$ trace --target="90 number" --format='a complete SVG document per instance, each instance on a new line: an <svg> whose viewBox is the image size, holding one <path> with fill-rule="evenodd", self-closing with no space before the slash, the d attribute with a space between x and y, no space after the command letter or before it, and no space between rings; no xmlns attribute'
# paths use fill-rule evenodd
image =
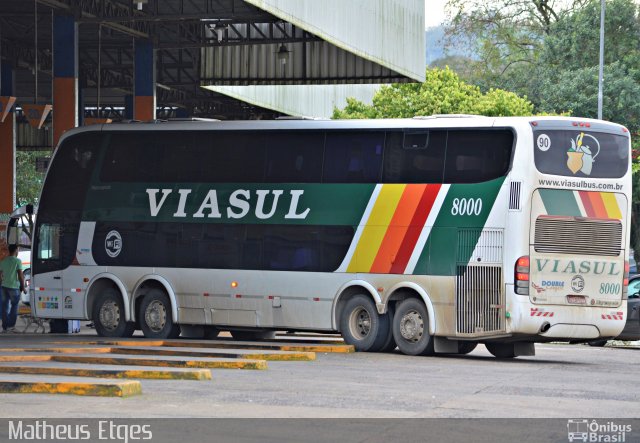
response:
<svg viewBox="0 0 640 443"><path fill-rule="evenodd" d="M483 204L482 199L478 198L475 199L471 198L454 198L452 203L451 214L454 216L477 216L481 213Z"/></svg>

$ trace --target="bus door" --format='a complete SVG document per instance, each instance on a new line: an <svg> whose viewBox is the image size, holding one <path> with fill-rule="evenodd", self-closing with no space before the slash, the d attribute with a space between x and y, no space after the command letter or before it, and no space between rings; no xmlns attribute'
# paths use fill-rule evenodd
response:
<svg viewBox="0 0 640 443"><path fill-rule="evenodd" d="M59 223L45 223L39 225L36 255L34 262L34 267L38 272L32 276L31 289L31 304L39 318L61 318L63 314L64 299L63 294L63 282L61 240L63 228Z"/></svg>

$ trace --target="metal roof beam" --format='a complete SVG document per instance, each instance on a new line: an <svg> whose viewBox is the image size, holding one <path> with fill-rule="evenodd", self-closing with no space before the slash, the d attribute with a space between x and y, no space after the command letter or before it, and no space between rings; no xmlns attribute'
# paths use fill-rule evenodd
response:
<svg viewBox="0 0 640 443"><path fill-rule="evenodd" d="M107 27L112 29L135 37L144 38L149 38L149 27L144 23L133 20L132 10L133 1L130 3L131 7L127 7L120 3L107 0L87 0L80 2L72 0L36 0L41 4L60 10L65 10L74 14L78 23L82 23L86 20L98 19L97 23L102 23ZM108 13L115 21L104 21L99 18L104 13ZM129 26L122 23L129 21Z"/></svg>

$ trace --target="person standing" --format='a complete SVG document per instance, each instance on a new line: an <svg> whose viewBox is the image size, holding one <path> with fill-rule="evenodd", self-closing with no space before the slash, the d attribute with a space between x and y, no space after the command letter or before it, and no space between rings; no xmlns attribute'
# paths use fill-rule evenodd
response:
<svg viewBox="0 0 640 443"><path fill-rule="evenodd" d="M23 271L23 266L21 260L17 257L18 253L18 249L17 245L9 245L8 250L10 254L0 262L0 291L1 295L0 304L0 308L2 319L2 332L9 332L16 333L15 326L17 318L18 304L20 300L20 293L25 291L25 285Z"/></svg>

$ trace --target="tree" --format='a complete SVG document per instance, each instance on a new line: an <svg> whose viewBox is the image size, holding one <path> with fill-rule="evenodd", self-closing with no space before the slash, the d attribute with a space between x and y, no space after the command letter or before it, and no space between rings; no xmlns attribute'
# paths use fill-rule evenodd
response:
<svg viewBox="0 0 640 443"><path fill-rule="evenodd" d="M493 86L521 92L526 86L530 77L525 74L537 63L539 52L554 24L565 15L581 8L588 0L571 0L567 1L545 0L448 0L447 9L449 18L446 33L446 40L448 47L463 44L469 48L469 53L478 58L482 67L482 73L476 82L484 89ZM518 84L517 79L523 84Z"/></svg>
<svg viewBox="0 0 640 443"><path fill-rule="evenodd" d="M16 194L17 206L22 206L29 203L37 204L40 192L44 179L44 174L37 172L35 168L36 158L41 156L50 155L50 150L45 153L36 151L18 151L16 154Z"/></svg>
<svg viewBox="0 0 640 443"><path fill-rule="evenodd" d="M460 79L458 75L448 68L442 69L427 69L425 82L420 84L397 84L381 87L374 96L372 105L368 105L354 99L347 100L347 106L341 110L335 108L333 118L388 118L411 117L419 115L450 114L474 114L492 116L532 115L533 109L533 104L525 98L518 96L514 93L497 89L491 89L484 95L477 86L468 84Z"/></svg>

